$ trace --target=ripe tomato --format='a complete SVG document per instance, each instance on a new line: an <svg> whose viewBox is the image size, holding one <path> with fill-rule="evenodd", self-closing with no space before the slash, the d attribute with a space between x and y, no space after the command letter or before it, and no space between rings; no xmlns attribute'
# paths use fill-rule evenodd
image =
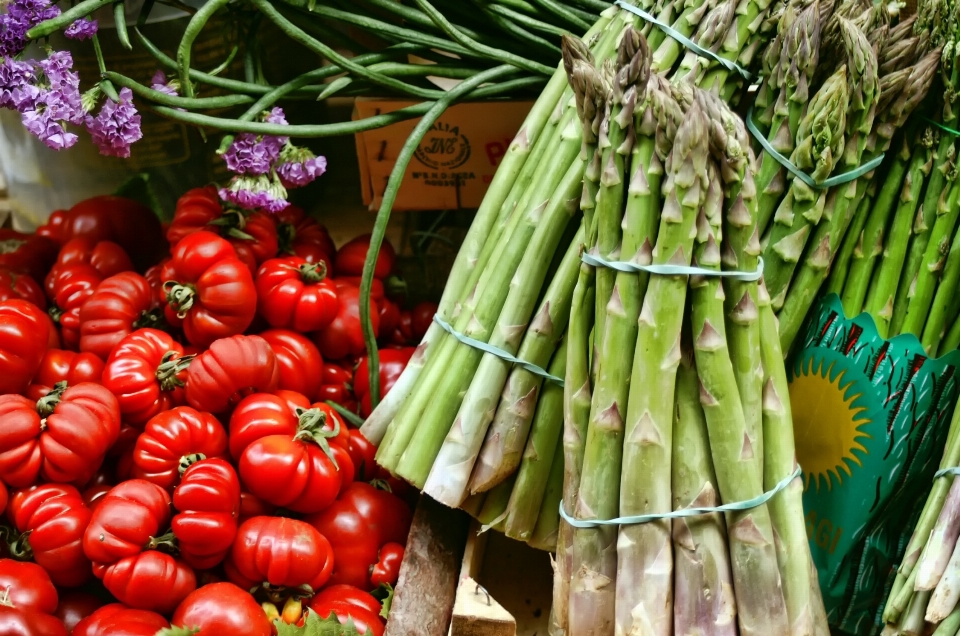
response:
<svg viewBox="0 0 960 636"><path fill-rule="evenodd" d="M28 274L15 272L0 266L0 301L15 299L21 299L32 303L41 309L46 309L46 300L43 290L37 282Z"/></svg>
<svg viewBox="0 0 960 636"><path fill-rule="evenodd" d="M411 313L411 318L413 337L416 341L421 340L433 323L433 318L436 314L439 306L433 302L425 301L416 305Z"/></svg>
<svg viewBox="0 0 960 636"><path fill-rule="evenodd" d="M252 442L269 435L296 435L299 418L296 414L296 408L309 409L309 402L304 396L291 392L285 392L281 395L266 393L254 393L244 398L232 412L229 423L229 445L231 456L238 462L243 452Z"/></svg>
<svg viewBox="0 0 960 636"><path fill-rule="evenodd" d="M361 276L365 260L368 252L371 235L366 234L357 237L341 247L336 254L336 269L339 276ZM374 277L381 280L386 278L392 270L397 255L393 247L386 239L382 244L375 266Z"/></svg>
<svg viewBox="0 0 960 636"><path fill-rule="evenodd" d="M328 270L332 275L333 256L336 252L335 245L325 227L321 225L314 219L306 215L304 209L291 205L274 215L278 223L277 229L280 241L280 253L286 255L294 255L299 256L311 263L319 263L322 259L326 263Z"/></svg>
<svg viewBox="0 0 960 636"><path fill-rule="evenodd" d="M273 516L276 507L271 506L248 492L242 491L240 497L240 505L238 519L238 525L250 518L258 516Z"/></svg>
<svg viewBox="0 0 960 636"><path fill-rule="evenodd" d="M359 429L352 429L350 432L350 437L348 449L355 468L358 474L359 480L369 482L377 477L379 469L375 459L377 447L369 441L362 434Z"/></svg>
<svg viewBox="0 0 960 636"><path fill-rule="evenodd" d="M394 586L398 583L400 569L405 553L405 547L398 543L389 542L380 547L378 561L373 567L370 578L371 584L377 587L384 585Z"/></svg>
<svg viewBox="0 0 960 636"><path fill-rule="evenodd" d="M173 503L178 512L172 519L172 532L177 537L181 558L195 569L207 569L215 567L226 557L236 536L240 509L240 482L232 466L222 459L205 459L190 465L184 472L180 483L174 492Z"/></svg>
<svg viewBox="0 0 960 636"><path fill-rule="evenodd" d="M273 627L262 608L249 593L231 583L221 582L202 587L190 594L177 608L173 616L172 626L195 629L198 636L271 636Z"/></svg>
<svg viewBox="0 0 960 636"><path fill-rule="evenodd" d="M311 526L301 521L279 517L254 517L244 522L240 527L231 552L231 565L242 578L255 584L267 583L271 586L297 589L302 588L309 593L322 587L328 580L333 567L334 556L328 540Z"/></svg>
<svg viewBox="0 0 960 636"><path fill-rule="evenodd" d="M82 493L82 497L85 503L92 513L96 510L100 503L113 487L113 484L108 484L97 484L92 486L88 486Z"/></svg>
<svg viewBox="0 0 960 636"><path fill-rule="evenodd" d="M39 400L51 392L56 384L60 382L66 382L71 385L87 382L100 383L104 366L103 360L91 353L78 353L71 351L56 349L48 349L44 356L39 369L36 374L26 392L26 398L33 400Z"/></svg>
<svg viewBox="0 0 960 636"><path fill-rule="evenodd" d="M22 300L7 300L0 302L0 393L20 393L24 391L39 368L47 346L49 331L49 324L42 310L32 303Z"/></svg>
<svg viewBox="0 0 960 636"><path fill-rule="evenodd" d="M83 305L94 293L102 281L100 274L91 265L77 264L51 270L46 280L46 291L51 303L48 313L55 323L60 325L63 336L64 346L74 351L79 347L80 337L80 310Z"/></svg>
<svg viewBox="0 0 960 636"><path fill-rule="evenodd" d="M140 328L152 326L158 323L159 317L152 311L157 307L148 282L143 276L132 272L124 272L103 280L92 295L81 306L79 314L80 326L80 350L93 352L104 360L108 358L113 348L130 333Z"/></svg>
<svg viewBox="0 0 960 636"><path fill-rule="evenodd" d="M338 294L340 305L336 318L324 329L313 334L314 341L319 348L325 360L338 360L349 355L359 356L366 352L366 345L364 339L360 320L359 297L360 289L351 285L340 284L338 288ZM374 335L378 334L379 324L379 311L373 303L370 309Z"/></svg>
<svg viewBox="0 0 960 636"><path fill-rule="evenodd" d="M130 608L120 603L114 603L100 608L92 614L80 621L74 629L72 636L154 636L159 630L170 627L168 622L160 615L155 612Z"/></svg>
<svg viewBox="0 0 960 636"><path fill-rule="evenodd" d="M54 268L81 264L90 265L104 278L126 271L132 271L134 268L133 264L125 250L119 245L112 241L94 241L89 238L79 237L67 241L60 250Z"/></svg>
<svg viewBox="0 0 960 636"><path fill-rule="evenodd" d="M28 612L33 612L52 615L56 610L58 603L58 594L47 572L40 566L34 563L22 562L11 559L0 559L0 590L4 590L4 605Z"/></svg>
<svg viewBox="0 0 960 636"><path fill-rule="evenodd" d="M278 238L276 225L270 216L261 212L247 213L235 209L223 210L216 188L210 186L202 188L196 188L187 192L178 200L174 216L166 235L171 247L189 235L202 230L219 234L233 245L239 259L249 266L251 271L255 271L258 264L276 256L278 249Z"/></svg>
<svg viewBox="0 0 960 636"><path fill-rule="evenodd" d="M48 481L63 483L83 482L89 479L102 463L104 454L118 438L120 429L120 414L116 398L102 386L91 383L83 383L67 388L64 384L36 403L18 395L0 395L0 415L5 425L0 431L0 477L9 485L20 488L32 485L39 475Z"/></svg>
<svg viewBox="0 0 960 636"><path fill-rule="evenodd" d="M89 593L74 590L61 594L55 616L62 621L68 633L72 633L79 622L92 614L106 603L98 597Z"/></svg>
<svg viewBox="0 0 960 636"><path fill-rule="evenodd" d="M416 351L415 347L406 347L399 349L379 349L379 360L380 392L381 398L389 392L397 381ZM355 372L353 380L353 389L356 396L360 399L362 417L368 417L372 411L369 380L369 358L365 356L362 359Z"/></svg>
<svg viewBox="0 0 960 636"><path fill-rule="evenodd" d="M341 603L366 610L377 615L382 611L382 603L367 591L347 584L331 584L312 597L310 606L333 603Z"/></svg>
<svg viewBox="0 0 960 636"><path fill-rule="evenodd" d="M183 347L167 333L155 329L145 328L133 332L118 343L111 353L103 372L102 382L117 398L125 422L135 425L142 425L157 414L184 403L183 387L187 366L192 358L184 356Z"/></svg>
<svg viewBox="0 0 960 636"><path fill-rule="evenodd" d="M105 588L121 602L133 608L153 611L163 614L170 614L187 595L196 589L196 577L194 571L186 563L168 554L153 550L149 550L125 558L105 568L102 579Z"/></svg>
<svg viewBox="0 0 960 636"><path fill-rule="evenodd" d="M394 334L400 323L401 318L400 307L388 299L385 298L378 302L379 310L380 325L378 331L380 338L385 342L389 341L390 336Z"/></svg>
<svg viewBox="0 0 960 636"><path fill-rule="evenodd" d="M16 608L0 605L0 632L5 636L67 636L67 632L62 622L55 616L20 610Z"/></svg>
<svg viewBox="0 0 960 636"><path fill-rule="evenodd" d="M364 589L373 589L370 579L372 569L379 561L381 547L389 543L405 544L412 517L409 506L395 495L361 482L351 483L333 504L318 514L308 516L304 520L316 528L330 541L337 557L331 581L335 583L343 583Z"/></svg>
<svg viewBox="0 0 960 636"><path fill-rule="evenodd" d="M225 457L227 450L227 434L220 422L212 415L185 406L159 413L150 420L137 440L133 456L133 477L149 481L169 490L173 488L179 480L180 470L198 459Z"/></svg>
<svg viewBox="0 0 960 636"><path fill-rule="evenodd" d="M36 281L42 280L48 270L54 263L57 255L58 245L53 241L46 237L21 233L10 229L0 229L0 266L14 272L30 275Z"/></svg>
<svg viewBox="0 0 960 636"><path fill-rule="evenodd" d="M186 391L186 401L196 409L216 413L222 413L228 410L246 395L256 392L272 392L278 388L280 377L280 370L274 353L269 343L259 336L235 336L214 341L209 349L194 359L187 372Z"/></svg>
<svg viewBox="0 0 960 636"><path fill-rule="evenodd" d="M269 343L276 357L280 370L279 388L303 394L312 400L317 398L323 369L323 360L317 347L305 336L285 329L272 329L258 334Z"/></svg>
<svg viewBox="0 0 960 636"><path fill-rule="evenodd" d="M56 585L66 587L74 587L82 584L91 578L91 566L83 551L83 536L92 516L78 490L71 485L45 484L13 492L10 500L8 516L21 536L11 548L14 556L32 558L38 565L42 566Z"/></svg>
<svg viewBox="0 0 960 636"><path fill-rule="evenodd" d="M94 564L94 575L101 576L104 568L127 557L137 555L162 531L166 530L171 516L171 498L164 489L150 482L135 479L123 482L111 489L101 501L93 515L84 535L83 547L86 555Z"/></svg>
<svg viewBox="0 0 960 636"><path fill-rule="evenodd" d="M380 614L382 607L379 601L366 591L347 585L340 584L326 587L311 599L309 608L323 618L327 618L333 613L344 625L348 619L352 619L359 634L368 634L372 636L382 636L384 629L384 622Z"/></svg>
<svg viewBox="0 0 960 636"><path fill-rule="evenodd" d="M259 312L272 327L287 328L301 332L317 331L329 325L337 315L339 307L336 287L328 277L324 264L309 264L304 259L294 256L266 260L258 269L256 282Z"/></svg>
<svg viewBox="0 0 960 636"><path fill-rule="evenodd" d="M169 323L182 325L187 341L199 347L206 347L215 340L242 333L250 326L256 312L256 291L250 270L240 261L230 243L210 232L200 231L187 236L174 247L172 257L163 269L165 313Z"/></svg>

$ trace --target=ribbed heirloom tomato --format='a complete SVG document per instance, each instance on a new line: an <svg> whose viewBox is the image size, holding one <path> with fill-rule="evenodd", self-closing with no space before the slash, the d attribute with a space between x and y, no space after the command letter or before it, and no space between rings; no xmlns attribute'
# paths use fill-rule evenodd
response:
<svg viewBox="0 0 960 636"><path fill-rule="evenodd" d="M231 583L221 582L207 585L190 594L173 613L172 626L198 630L196 636L270 636L273 632L273 627L262 608L249 593Z"/></svg>
<svg viewBox="0 0 960 636"><path fill-rule="evenodd" d="M265 583L275 588L280 587L311 593L321 588L329 579L334 563L334 556L328 540L315 529L302 521L280 517L254 517L244 522L239 529L226 570L231 581L244 589L251 589Z"/></svg>
<svg viewBox="0 0 960 636"><path fill-rule="evenodd" d="M75 350L79 347L80 337L80 311L83 305L94 293L102 281L102 277L92 266L85 264L77 264L51 270L46 282L46 291L51 304L47 312L56 324L60 324L64 348Z"/></svg>
<svg viewBox="0 0 960 636"><path fill-rule="evenodd" d="M271 329L258 334L271 346L280 369L280 377L279 388L300 393L312 400L317 399L322 379L324 364L318 348L307 338L296 332L284 329Z"/></svg>
<svg viewBox="0 0 960 636"><path fill-rule="evenodd" d="M247 395L258 392L271 392L277 389L280 379L280 369L275 355L269 343L259 336L234 336L214 341L208 349L193 360L187 372L186 391L187 402L196 409L213 413L224 413Z"/></svg>
<svg viewBox="0 0 960 636"><path fill-rule="evenodd" d="M33 303L41 309L46 309L47 305L43 290L38 283L28 274L15 272L6 268L0 267L0 301L15 299L21 299Z"/></svg>
<svg viewBox="0 0 960 636"><path fill-rule="evenodd" d="M97 356L91 353L80 353L58 349L48 349L45 354L38 370L26 392L26 397L32 400L39 400L51 392L56 384L60 382L66 382L71 385L87 382L100 383L104 366L103 361Z"/></svg>
<svg viewBox="0 0 960 636"><path fill-rule="evenodd" d="M130 608L120 603L114 603L103 607L79 622L74 629L72 636L154 636L160 630L170 626L166 619L155 612Z"/></svg>
<svg viewBox="0 0 960 636"><path fill-rule="evenodd" d="M185 237L173 248L172 257L163 268L165 311L168 322L182 325L187 340L195 346L206 347L216 340L241 333L250 326L256 311L256 291L250 269L237 258L236 252L229 242L210 232L198 231Z"/></svg>
<svg viewBox="0 0 960 636"><path fill-rule="evenodd" d="M56 615L63 623L68 633L72 633L79 622L104 606L105 602L98 597L90 593L77 590L70 590L60 594Z"/></svg>
<svg viewBox="0 0 960 636"><path fill-rule="evenodd" d="M46 315L35 305L23 300L9 300L0 302L0 393L20 393L25 390L41 364L47 346L50 327Z"/></svg>
<svg viewBox="0 0 960 636"><path fill-rule="evenodd" d="M0 229L0 266L15 272L28 274L39 282L56 259L58 250L58 244L46 237L22 233L9 229Z"/></svg>
<svg viewBox="0 0 960 636"><path fill-rule="evenodd" d="M133 455L133 467L132 474L135 478L144 479L167 489L173 489L179 479L180 470L201 459L225 457L227 450L227 435L222 425L213 415L184 406L160 413L150 420L137 440Z"/></svg>
<svg viewBox="0 0 960 636"><path fill-rule="evenodd" d="M31 558L47 572L56 585L66 587L78 586L90 579L92 575L90 562L83 552L83 537L92 515L77 489L72 486L59 484L44 484L12 493L7 514L19 534L11 549L14 556Z"/></svg>
<svg viewBox="0 0 960 636"><path fill-rule="evenodd" d="M300 332L308 332L322 329L331 323L338 313L339 305L336 286L327 276L327 269L323 263L311 264L295 255L282 258L271 259L263 263L258 270L256 282L260 315L273 327L290 329Z"/></svg>
<svg viewBox="0 0 960 636"><path fill-rule="evenodd" d="M338 584L326 587L313 597L310 602L310 609L317 613L321 618L328 618L331 614L336 616L344 625L348 620L352 620L359 634L365 634L369 636L382 636L384 629L384 622L380 614L382 607L380 602L368 592L350 585Z"/></svg>
<svg viewBox="0 0 960 636"><path fill-rule="evenodd" d="M56 589L44 569L36 564L15 561L11 559L0 559L0 590L4 590L4 603L0 605L0 634L7 636L67 636L67 632L61 621L54 616L58 603L58 595Z"/></svg>
<svg viewBox="0 0 960 636"><path fill-rule="evenodd" d="M80 338L79 347L81 351L91 351L106 361L115 346L133 331L157 324L159 317L152 311L157 306L149 284L145 277L133 272L124 272L105 279L99 284L95 291L82 305L79 312L80 330Z"/></svg>
<svg viewBox="0 0 960 636"><path fill-rule="evenodd" d="M304 210L294 205L290 205L274 215L278 223L277 228L279 239L280 254L298 256L310 263L318 263L322 261L327 265L328 271L332 276L333 257L336 252L335 245L326 229L314 219L306 215Z"/></svg>
<svg viewBox="0 0 960 636"><path fill-rule="evenodd" d="M184 472L180 483L174 492L173 503L178 512L172 519L172 532L177 539L181 556L188 564L197 569L209 569L221 563L229 551L236 536L240 509L240 482L232 466L222 459L205 459L190 465Z"/></svg>
<svg viewBox="0 0 960 636"><path fill-rule="evenodd" d="M36 402L18 395L0 395L0 419L4 424L0 431L0 478L13 487L25 487L33 484L40 475L47 481L63 483L86 482L98 469L106 452L117 439L120 431L120 415L116 398L102 386L91 383L82 383L68 388L63 384L57 386L55 391Z"/></svg>
<svg viewBox="0 0 960 636"><path fill-rule="evenodd" d="M367 351L360 320L359 298L360 294L358 287L338 282L337 289L340 306L336 317L327 327L313 335L314 340L325 360L337 360L350 355L360 356ZM379 329L379 311L372 303L370 316L375 336Z"/></svg>
<svg viewBox="0 0 960 636"><path fill-rule="evenodd" d="M184 356L184 348L165 332L145 327L132 333L119 342L112 352L103 371L102 382L117 398L125 422L134 425L142 425L157 414L182 404L185 398L183 389L187 366L193 356Z"/></svg>
<svg viewBox="0 0 960 636"><path fill-rule="evenodd" d="M112 241L95 241L89 238L79 237L70 240L62 246L52 270L67 266L78 264L90 265L104 278L126 271L131 271L135 268L130 258L120 245Z"/></svg>

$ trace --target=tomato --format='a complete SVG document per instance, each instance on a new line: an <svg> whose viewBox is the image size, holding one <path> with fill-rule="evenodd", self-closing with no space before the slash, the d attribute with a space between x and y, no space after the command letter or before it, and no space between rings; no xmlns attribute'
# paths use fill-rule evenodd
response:
<svg viewBox="0 0 960 636"><path fill-rule="evenodd" d="M113 484L108 484L97 484L92 486L88 486L82 493L82 498L89 509L93 512L96 510L100 503L113 487Z"/></svg>
<svg viewBox="0 0 960 636"><path fill-rule="evenodd" d="M11 607L0 605L0 632L5 636L67 636L67 632L62 622L57 617L46 614L40 614L21 610Z"/></svg>
<svg viewBox="0 0 960 636"><path fill-rule="evenodd" d="M0 513L2 513L6 510L9 500L9 493L6 486L0 482Z"/></svg>
<svg viewBox="0 0 960 636"><path fill-rule="evenodd" d="M32 303L41 309L45 310L47 305L43 290L37 282L28 274L15 272L0 266L0 301L15 299L21 299Z"/></svg>
<svg viewBox="0 0 960 636"><path fill-rule="evenodd" d="M334 563L334 555L328 540L313 527L301 521L279 517L254 517L244 522L240 527L231 552L231 564L238 574L248 581L267 583L271 586L298 589L303 589L308 593L319 590L329 579Z"/></svg>
<svg viewBox="0 0 960 636"><path fill-rule="evenodd" d="M380 548L378 561L373 567L370 578L371 584L378 587L382 585L388 585L395 586L398 580L401 565L405 554L405 550L404 546L398 543L389 542L385 544Z"/></svg>
<svg viewBox="0 0 960 636"><path fill-rule="evenodd" d="M170 614L196 587L196 578L194 572L186 563L170 555L154 550L149 550L120 560L105 569L102 580L105 588L120 601L133 608L154 611L163 614Z"/></svg>
<svg viewBox="0 0 960 636"><path fill-rule="evenodd" d="M366 352L366 348L360 320L359 297L359 288L348 285L338 285L338 293L340 307L337 315L333 322L324 329L312 335L325 360L335 360L343 358L349 355L361 355ZM375 336L379 328L379 314L377 308L371 305L371 320Z"/></svg>
<svg viewBox="0 0 960 636"><path fill-rule="evenodd" d="M149 481L170 490L179 482L180 469L199 459L224 457L227 451L227 434L220 422L212 415L184 406L160 413L147 422L143 432L137 440L133 457L134 465L132 473L133 477Z"/></svg>
<svg viewBox="0 0 960 636"><path fill-rule="evenodd" d="M214 341L209 349L194 359L187 372L186 389L186 400L194 408L214 413L223 413L246 395L256 392L271 392L278 388L280 377L280 369L275 355L269 343L259 336L235 336Z"/></svg>
<svg viewBox="0 0 960 636"><path fill-rule="evenodd" d="M371 285L371 301L376 304L378 308L382 305L386 298L385 286L381 280L374 278ZM360 289L362 281L362 276L339 276L334 280L338 287L345 286L351 286Z"/></svg>
<svg viewBox="0 0 960 636"><path fill-rule="evenodd" d="M85 554L94 564L94 574L102 573L104 568L125 558L139 554L161 532L166 530L171 516L171 498L164 489L150 482L134 479L123 482L116 486L102 499L85 532L83 544Z"/></svg>
<svg viewBox="0 0 960 636"><path fill-rule="evenodd" d="M258 270L256 282L259 312L271 326L305 332L322 329L331 323L338 313L339 305L336 287L327 276L324 264L310 264L295 255L282 258L271 259L263 263Z"/></svg>
<svg viewBox="0 0 960 636"><path fill-rule="evenodd" d="M311 598L311 606L334 603L341 603L369 611L377 615L382 611L382 605L380 601L367 591L347 584L333 584L326 587Z"/></svg>
<svg viewBox="0 0 960 636"><path fill-rule="evenodd" d="M380 392L381 398L387 394L397 381L416 350L413 346L400 349L379 349L379 358ZM368 417L372 411L369 383L369 359L364 357L354 373L353 388L355 394L360 400L362 417Z"/></svg>
<svg viewBox="0 0 960 636"><path fill-rule="evenodd" d="M138 271L143 271L158 261L168 249L163 237L159 220L152 210L133 200L115 196L97 196L80 202L62 214L54 213L45 227L38 230L38 234L50 237L62 244L74 238L87 238L95 243L106 240L119 244L131 257Z"/></svg>
<svg viewBox="0 0 960 636"><path fill-rule="evenodd" d="M184 355L183 347L168 334L155 329L145 328L133 332L120 341L113 349L103 371L102 382L118 399L120 410L125 421L134 425L142 425L157 414L184 403L183 385L186 374L186 367L193 358Z"/></svg>
<svg viewBox="0 0 960 636"><path fill-rule="evenodd" d="M47 349L38 371L26 392L26 396L32 400L38 400L50 393L58 382L66 382L71 385L87 382L100 383L104 366L103 360L91 353L80 353L57 349Z"/></svg>
<svg viewBox="0 0 960 636"><path fill-rule="evenodd" d="M257 516L273 516L276 509L272 506L246 491L241 491L240 500L240 505L238 519L238 523L241 524L248 519Z"/></svg>
<svg viewBox="0 0 960 636"><path fill-rule="evenodd" d="M311 610L317 613L322 618L328 619L332 614L344 625L351 621L354 625L358 634L369 636L383 636L385 627L378 612L373 612L369 610L344 601L337 601L319 602L311 601Z"/></svg>
<svg viewBox="0 0 960 636"><path fill-rule="evenodd" d="M416 305L411 312L411 317L413 337L417 341L421 340L433 323L433 318L436 314L439 306L434 302L425 301Z"/></svg>
<svg viewBox="0 0 960 636"><path fill-rule="evenodd" d="M193 592L179 605L174 613L172 621L173 626L198 630L198 636L268 636L272 634L273 626L260 606L249 593L231 583L222 582L205 586Z"/></svg>
<svg viewBox="0 0 960 636"><path fill-rule="evenodd" d="M277 229L280 240L280 254L300 256L312 264L325 259L329 272L333 264L332 256L336 253L335 245L325 227L306 214L304 209L291 205L274 215L278 223Z"/></svg>
<svg viewBox="0 0 960 636"><path fill-rule="evenodd" d="M158 324L159 318L153 311L157 307L148 282L143 276L133 272L124 272L105 279L97 286L96 290L82 305L79 312L80 330L80 338L79 347L81 351L91 351L106 361L115 346L133 331Z"/></svg>
<svg viewBox="0 0 960 636"><path fill-rule="evenodd" d="M58 594L47 572L40 566L34 563L16 561L12 559L0 559L0 590L4 591L4 605L16 608L26 612L33 612L52 615L56 610L58 603Z"/></svg>
<svg viewBox="0 0 960 636"><path fill-rule="evenodd" d="M87 617L80 621L74 629L72 636L154 636L160 630L171 626L160 614L150 611L129 608L119 602L102 607Z"/></svg>
<svg viewBox="0 0 960 636"><path fill-rule="evenodd" d="M229 423L229 444L231 456L238 462L244 450L256 440L269 435L296 435L300 417L296 413L297 408L308 409L310 404L306 397L292 392L284 392L280 395L264 393L255 393L244 398L232 412Z"/></svg>
<svg viewBox="0 0 960 636"><path fill-rule="evenodd" d="M174 492L173 503L178 512L172 519L172 530L177 539L181 557L191 566L198 569L208 569L220 564L229 551L237 532L241 498L239 480L232 466L226 461L219 459L205 459L190 465L184 472L180 483Z"/></svg>
<svg viewBox="0 0 960 636"><path fill-rule="evenodd" d="M120 426L120 414L116 398L102 386L91 383L82 383L68 388L63 383L37 403L17 395L0 395L0 417L5 425L0 430L0 475L5 483L20 488L32 485L39 475L48 481L64 483L87 481L99 467L106 452L119 436Z"/></svg>
<svg viewBox="0 0 960 636"><path fill-rule="evenodd" d="M322 384L327 385L336 385L334 384L348 385L353 381L353 372L335 363L325 364L322 375Z"/></svg>
<svg viewBox="0 0 960 636"><path fill-rule="evenodd" d="M386 298L378 303L379 309L380 326L378 331L381 338L388 339L396 330L400 322L400 309L396 304Z"/></svg>
<svg viewBox="0 0 960 636"><path fill-rule="evenodd" d="M75 350L79 347L80 337L80 312L83 305L94 293L102 281L100 274L90 265L79 264L53 269L47 279L46 286L51 305L48 310L48 314L55 323L60 325L62 330L64 345L67 349Z"/></svg>
<svg viewBox="0 0 960 636"><path fill-rule="evenodd" d="M331 543L337 556L331 583L346 583L366 590L375 587L370 580L371 570L378 562L381 547L389 543L405 544L412 517L409 506L396 496L365 483L355 482L347 487L334 503L318 514L308 516L304 520L319 530Z"/></svg>
<svg viewBox="0 0 960 636"><path fill-rule="evenodd" d="M61 348L61 344L60 335L56 325L51 317L47 313L44 317L44 321L47 325L48 332L47 341L47 348L52 348L57 349Z"/></svg>
<svg viewBox="0 0 960 636"><path fill-rule="evenodd" d="M360 431L360 429L352 429L350 433L349 448L349 452L354 465L358 473L359 479L363 481L370 481L376 478L379 470L379 468L375 460L377 447L366 439Z"/></svg>
<svg viewBox="0 0 960 636"><path fill-rule="evenodd" d="M272 329L258 334L269 343L276 357L280 370L279 388L300 393L311 399L316 399L319 391L324 363L319 351L312 341L300 334L284 329Z"/></svg>
<svg viewBox="0 0 960 636"><path fill-rule="evenodd" d="M45 484L14 492L11 496L8 515L20 535L11 549L14 556L30 558L44 568L56 586L74 587L84 583L91 578L91 566L83 551L83 537L92 515L77 489L73 486L56 484Z"/></svg>
<svg viewBox="0 0 960 636"><path fill-rule="evenodd" d="M104 605L103 601L95 595L79 591L70 591L60 595L59 602L55 615L62 621L68 633L72 633L79 622L92 614Z"/></svg>
<svg viewBox="0 0 960 636"><path fill-rule="evenodd" d="M216 188L209 186L202 188L196 188L187 192L178 200L173 220L166 234L172 248L186 236L202 230L218 233L232 244L239 258L254 272L260 263L277 255L278 249L278 238L276 225L268 215L261 212L249 213L234 209L223 210Z"/></svg>
<svg viewBox="0 0 960 636"><path fill-rule="evenodd" d="M90 265L104 278L126 271L132 271L134 268L133 264L125 250L115 242L106 240L97 242L87 238L79 237L67 241L60 250L54 268L79 264Z"/></svg>
<svg viewBox="0 0 960 636"><path fill-rule="evenodd" d="M36 281L42 280L55 261L59 247L55 242L46 237L21 233L10 229L0 229L0 266L11 271L29 275Z"/></svg>
<svg viewBox="0 0 960 636"><path fill-rule="evenodd" d="M357 237L341 247L336 254L336 269L339 276L361 276L365 260L368 252L371 235L366 234ZM383 241L375 266L374 277L381 280L386 278L392 270L396 257L396 253L389 241Z"/></svg>
<svg viewBox="0 0 960 636"><path fill-rule="evenodd" d="M47 346L49 330L49 324L43 312L35 305L26 301L14 299L0 302L0 394L24 392L39 368Z"/></svg>

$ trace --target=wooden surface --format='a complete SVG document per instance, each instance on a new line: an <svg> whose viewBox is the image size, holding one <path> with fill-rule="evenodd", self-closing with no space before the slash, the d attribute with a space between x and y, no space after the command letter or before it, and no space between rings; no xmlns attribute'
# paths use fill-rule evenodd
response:
<svg viewBox="0 0 960 636"><path fill-rule="evenodd" d="M471 577L466 577L461 580L457 593L451 625L451 636L517 636L516 622L513 616L503 608L491 594Z"/></svg>
<svg viewBox="0 0 960 636"><path fill-rule="evenodd" d="M468 517L464 512L445 507L426 496L422 496L415 512L394 598L384 636L447 636L455 598L468 527Z"/></svg>
<svg viewBox="0 0 960 636"><path fill-rule="evenodd" d="M476 581L516 619L517 636L547 636L552 598L552 570L547 552L534 549L523 543L510 539L497 531L488 531L482 565Z"/></svg>

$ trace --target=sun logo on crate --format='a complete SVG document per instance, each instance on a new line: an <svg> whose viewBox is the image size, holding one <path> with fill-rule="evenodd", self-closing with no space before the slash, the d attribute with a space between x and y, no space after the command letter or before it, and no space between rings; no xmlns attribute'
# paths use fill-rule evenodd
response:
<svg viewBox="0 0 960 636"><path fill-rule="evenodd" d="M861 456L869 453L860 441L872 437L862 429L869 423L866 407L858 403L862 395L856 391L853 380L845 380L846 372L835 368L836 364L810 358L802 361L790 384L790 395L795 433L797 459L805 474L805 487L815 486L818 491L824 487L830 489L843 483L844 473L850 477L854 466L861 467Z"/></svg>

